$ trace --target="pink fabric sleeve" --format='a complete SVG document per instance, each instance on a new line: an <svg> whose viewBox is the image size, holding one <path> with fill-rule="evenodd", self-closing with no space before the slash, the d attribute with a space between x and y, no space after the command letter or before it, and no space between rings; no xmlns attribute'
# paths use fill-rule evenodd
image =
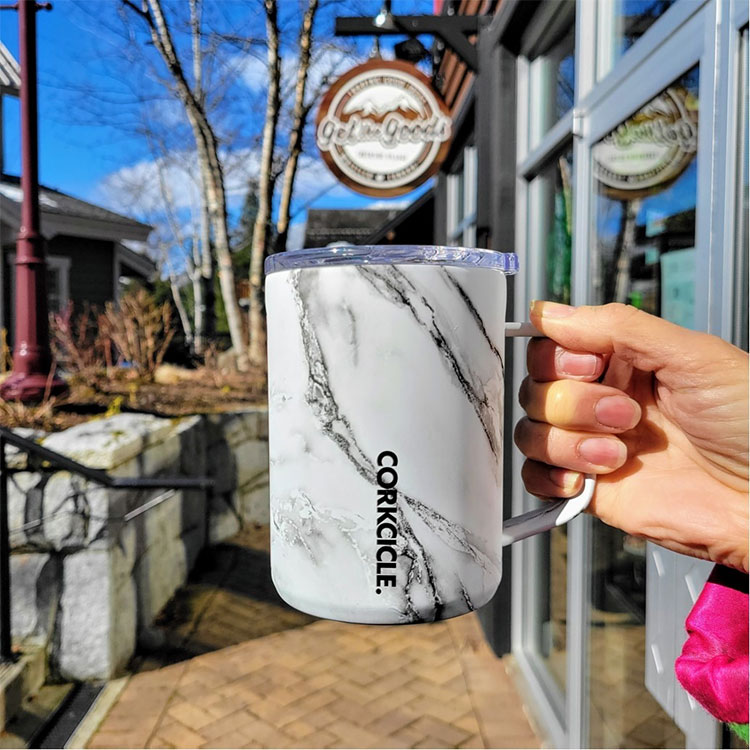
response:
<svg viewBox="0 0 750 750"><path fill-rule="evenodd" d="M748 576L732 569L716 565L686 621L688 638L675 665L676 675L681 684L708 712L721 721L744 724L748 722L749 689L748 628Z"/></svg>

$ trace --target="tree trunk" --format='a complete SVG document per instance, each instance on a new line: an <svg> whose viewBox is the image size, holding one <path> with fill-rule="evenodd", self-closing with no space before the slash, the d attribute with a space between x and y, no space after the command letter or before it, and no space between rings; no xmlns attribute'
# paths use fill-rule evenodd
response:
<svg viewBox="0 0 750 750"><path fill-rule="evenodd" d="M202 206L200 256L200 267L198 271L201 288L201 292L205 309L204 320L204 334L206 342L209 343L215 338L216 329L214 274L214 267L213 248L211 238L211 225L207 207L204 202ZM205 353L205 347L201 353Z"/></svg>
<svg viewBox="0 0 750 750"><path fill-rule="evenodd" d="M279 39L276 0L263 0L266 16L267 42L267 65L269 78L266 110L263 135L258 192L258 208L253 235L249 276L250 295L249 320L249 335L250 339L249 356L250 363L264 368L266 361L265 322L263 296L263 265L267 248L267 230L270 218L273 193L273 178L272 174L276 129L278 121L280 105L280 64Z"/></svg>
<svg viewBox="0 0 750 750"><path fill-rule="evenodd" d="M170 269L169 275L170 287L172 295L179 317L183 330L186 344L193 349L193 335L188 314L182 299L175 275Z"/></svg>
<svg viewBox="0 0 750 750"><path fill-rule="evenodd" d="M234 276L231 258L227 223L226 200L221 163L218 154L217 139L201 102L187 82L182 65L177 55L161 5L161 0L148 0L148 9L141 9L131 0L121 1L140 15L149 25L152 41L165 63L175 84L176 91L183 105L194 136L201 173L204 177L203 190L212 229L219 269L220 287L225 306L232 345L238 356L238 367L243 368L246 364L240 310L237 301Z"/></svg>
<svg viewBox="0 0 750 750"><path fill-rule="evenodd" d="M303 18L299 39L299 59L293 109L293 124L290 136L288 158L285 166L277 225L276 252L285 251L287 242L292 194L300 154L302 150L304 130L310 108L305 102L305 97L311 51L313 25L318 6L318 0L309 0L308 6Z"/></svg>
<svg viewBox="0 0 750 750"><path fill-rule="evenodd" d="M201 274L201 234L194 232L192 247L192 262L190 266L190 275L193 291L193 305L195 334L194 339L194 353L202 356L205 350L206 342L205 334L206 322L206 304ZM207 217L202 217L204 223L207 223Z"/></svg>

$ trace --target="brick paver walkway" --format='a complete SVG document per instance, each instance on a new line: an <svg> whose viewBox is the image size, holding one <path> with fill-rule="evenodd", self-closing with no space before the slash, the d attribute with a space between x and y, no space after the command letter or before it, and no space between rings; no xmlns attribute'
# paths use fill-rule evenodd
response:
<svg viewBox="0 0 750 750"><path fill-rule="evenodd" d="M216 648L227 636L235 644L162 667L155 662L158 651L140 664L150 670L135 674L89 744L89 748L143 747L271 747L275 748L540 747L502 661L497 659L486 644L474 614L440 623L401 627L363 626L314 620L286 611L286 630L281 630L257 600L245 603L264 624L262 630L242 641L242 635L258 625L248 621L243 606L226 598L241 593L224 589L211 595L204 582L201 594L188 622L169 627L173 648L175 631L181 634L184 654L206 649L209 632ZM236 568L230 564L223 574L225 586ZM269 592L268 606L285 609ZM249 543L246 535L239 547Z"/></svg>

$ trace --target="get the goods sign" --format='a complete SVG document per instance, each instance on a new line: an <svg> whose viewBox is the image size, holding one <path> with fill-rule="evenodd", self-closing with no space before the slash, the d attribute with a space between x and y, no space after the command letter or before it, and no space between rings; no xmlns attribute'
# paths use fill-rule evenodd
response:
<svg viewBox="0 0 750 750"><path fill-rule="evenodd" d="M377 60L369 61L350 70L335 81L322 100L316 122L316 142L326 164L339 180L357 192L376 197L392 197L410 192L435 173L444 159L449 148L452 122L446 105L432 87L429 79L409 62Z"/></svg>

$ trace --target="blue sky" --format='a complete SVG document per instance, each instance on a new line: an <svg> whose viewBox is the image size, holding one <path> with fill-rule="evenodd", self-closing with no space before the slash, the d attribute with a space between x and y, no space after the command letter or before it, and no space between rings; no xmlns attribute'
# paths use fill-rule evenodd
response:
<svg viewBox="0 0 750 750"><path fill-rule="evenodd" d="M37 13L38 35L40 177L43 184L98 203L107 203L101 188L109 177L121 170L131 168L149 158L145 146L123 130L105 124L106 117L99 118L88 103L81 107L76 88L106 83L113 95L122 95L127 87L122 79L123 67L113 66L107 39L107 26L116 23L117 0L54 0L54 10ZM6 173L18 174L20 167L19 109L17 100L6 96L4 100L4 164ZM250 8L259 9L261 4L223 0L212 9L251 33L262 34L262 14L248 14ZM380 1L355 0L320 14L319 38L332 37L334 15L377 14ZM339 186L314 201L313 207L358 207L372 204L373 200ZM0 40L18 57L17 20L15 12L5 11L0 14ZM394 0L394 13L431 13L433 0ZM372 46L372 38L351 39L361 60L366 58ZM292 23L298 4L292 0L281 0L280 9ZM247 117L257 117L257 122L248 121L249 130L257 129L263 109L256 106ZM236 217L240 197L235 195L229 212ZM306 152L317 158L314 145L308 142ZM397 201L414 200L421 190ZM311 197L307 194L300 197L299 206ZM234 118L233 127L241 130L241 122ZM298 222L304 218L303 211L294 219ZM382 44L386 51L393 41ZM208 5L219 0L206 0Z"/></svg>

